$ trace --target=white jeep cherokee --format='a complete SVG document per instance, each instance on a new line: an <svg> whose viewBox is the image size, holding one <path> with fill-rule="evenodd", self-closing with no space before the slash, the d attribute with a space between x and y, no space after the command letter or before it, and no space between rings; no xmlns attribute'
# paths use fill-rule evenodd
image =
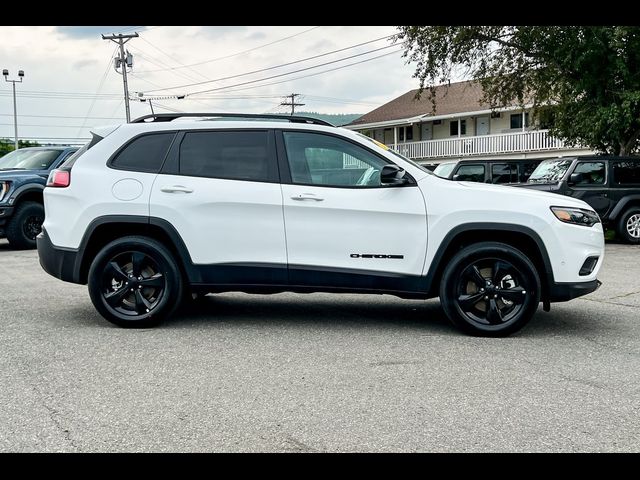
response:
<svg viewBox="0 0 640 480"><path fill-rule="evenodd" d="M348 292L390 294L405 298L430 298L439 296L446 315L458 327L474 335L505 336L525 326L542 302L547 311L551 302L565 301L594 291L601 283L595 278L603 262L604 238L599 216L584 202L564 196L509 187L451 181L437 177L408 159L362 135L309 118L234 114L164 114L143 117L129 124L94 130L92 140L50 176L44 194L46 216L37 244L41 264L48 273L67 282L86 284L95 307L107 320L124 327L148 327L171 315L184 297L213 292L240 291L253 293L302 292Z"/></svg>

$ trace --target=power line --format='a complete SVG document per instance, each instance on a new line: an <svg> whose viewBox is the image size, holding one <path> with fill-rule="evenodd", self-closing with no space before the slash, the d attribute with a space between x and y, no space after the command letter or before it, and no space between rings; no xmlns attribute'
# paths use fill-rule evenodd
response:
<svg viewBox="0 0 640 480"><path fill-rule="evenodd" d="M93 99L86 114L85 118L82 123L82 127L80 127L80 131L85 126L87 118L91 113L95 104L96 99L98 98L97 96L101 91L106 78L111 66L111 62L117 50L117 46L113 51L109 59L96 91L96 95ZM78 135L81 133L78 131Z"/></svg>
<svg viewBox="0 0 640 480"><path fill-rule="evenodd" d="M203 93L222 90L229 88L251 84L275 78L277 78L297 73L332 64L378 51L392 47L395 45L390 45L365 52L360 53L339 59L311 66L296 70L259 79L243 82L237 84L220 87L194 92L187 93L187 96ZM363 63L363 61L359 61L344 66L354 65L359 63ZM381 56L374 57L368 60L379 58L386 55L379 55ZM401 49L390 52L395 53L401 50ZM324 71L325 72L331 71L337 69L332 69Z"/></svg>
<svg viewBox="0 0 640 480"><path fill-rule="evenodd" d="M386 36L375 39L328 52L281 64L252 71L219 78L211 80L189 84L164 88L159 90L165 90L188 87L194 86L231 79L263 72L296 64L333 54L379 41L383 39L391 38L390 36ZM295 73L313 68L315 68L329 64L338 62L384 49L393 47L396 44L391 44L383 47L371 50L313 66L278 75L279 76ZM276 78L275 77L267 77L269 78ZM157 90L152 90L152 92Z"/></svg>
<svg viewBox="0 0 640 480"><path fill-rule="evenodd" d="M149 41L146 38L140 37L140 39L170 59L178 63L181 67L186 68L203 78L207 80L207 77L190 66L186 65L177 59ZM170 69L174 69L171 66Z"/></svg>
<svg viewBox="0 0 640 480"><path fill-rule="evenodd" d="M251 52L286 40L298 36L316 29L321 27L319 25L314 27L297 33L256 47L224 56L215 58L210 60L203 61L178 67L173 67L170 69L177 70L175 69L187 68L214 62L225 59ZM165 71L162 69L157 70L151 70L141 71L138 73L153 73L151 72Z"/></svg>
<svg viewBox="0 0 640 480"><path fill-rule="evenodd" d="M60 118L77 119L81 119L86 118L82 116L53 115L20 115L20 117L37 118ZM112 119L122 119L122 117L86 117L90 119L103 119L107 120ZM0 116L13 116L13 114L8 114L0 113Z"/></svg>
<svg viewBox="0 0 640 480"><path fill-rule="evenodd" d="M235 92L254 89L293 81L304 78L315 76L349 67L355 65L371 61L398 53L402 51L402 49L398 49L387 53L366 59L340 66L313 73L279 81L266 83L258 85L254 85L247 87L235 88L232 90L228 90L228 92ZM236 85L231 85L226 87L222 87L223 89L230 88L244 84L238 84Z"/></svg>

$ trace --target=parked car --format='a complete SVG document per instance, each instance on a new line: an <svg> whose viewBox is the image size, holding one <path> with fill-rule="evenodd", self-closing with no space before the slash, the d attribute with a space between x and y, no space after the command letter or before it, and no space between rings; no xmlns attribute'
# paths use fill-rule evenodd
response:
<svg viewBox="0 0 640 480"><path fill-rule="evenodd" d="M622 241L636 244L640 243L640 157L625 157L605 155L592 156L561 157L544 161L535 169L527 183L518 186L561 194L580 199L589 204L598 214L605 227L613 228Z"/></svg>
<svg viewBox="0 0 640 480"><path fill-rule="evenodd" d="M50 171L56 168L79 148L76 147L27 147L9 153L0 158L0 238L6 237L13 248L20 249L36 248L36 236L40 233L44 215L43 198L42 194Z"/></svg>
<svg viewBox="0 0 640 480"><path fill-rule="evenodd" d="M462 159L443 162L438 165L433 172L440 177L458 181L468 181L499 184L521 183L526 181L541 161L543 159Z"/></svg>
<svg viewBox="0 0 640 480"><path fill-rule="evenodd" d="M37 244L41 265L49 274L66 281L87 285L95 308L109 321L124 327L149 327L170 316L182 299L197 293L240 291L252 293L307 292L379 293L408 298L440 298L446 315L458 327L474 335L505 336L525 326L542 302L547 311L551 302L565 301L594 291L600 284L596 277L604 256L604 236L598 215L582 200L522 189L444 180L371 138L321 121L302 117L227 114L162 114L143 117L129 124L95 130L92 141L62 167L51 172L44 194L47 215ZM202 117L196 120L172 121L182 117Z"/></svg>

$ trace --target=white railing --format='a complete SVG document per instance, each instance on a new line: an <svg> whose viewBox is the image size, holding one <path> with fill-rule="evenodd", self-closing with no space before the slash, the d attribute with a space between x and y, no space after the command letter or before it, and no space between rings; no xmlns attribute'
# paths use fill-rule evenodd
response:
<svg viewBox="0 0 640 480"><path fill-rule="evenodd" d="M489 135L456 138L402 143L397 145L396 150L400 153L410 158L431 158L482 155L539 151L564 149L564 143L560 140L550 136L548 130L533 130L523 132ZM388 145L393 148L392 144Z"/></svg>

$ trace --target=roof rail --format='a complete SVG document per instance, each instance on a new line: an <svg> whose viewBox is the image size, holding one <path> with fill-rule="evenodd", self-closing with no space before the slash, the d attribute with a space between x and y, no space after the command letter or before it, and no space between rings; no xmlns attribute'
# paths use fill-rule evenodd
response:
<svg viewBox="0 0 640 480"><path fill-rule="evenodd" d="M151 114L142 116L131 121L131 123L145 123L149 119L153 119L148 123L155 122L169 122L179 118L188 117L209 117L232 118L265 119L287 121L293 123L303 123L321 125L335 127L334 125L326 121L304 116L291 116L271 114L253 114L231 113L164 113L160 114Z"/></svg>

